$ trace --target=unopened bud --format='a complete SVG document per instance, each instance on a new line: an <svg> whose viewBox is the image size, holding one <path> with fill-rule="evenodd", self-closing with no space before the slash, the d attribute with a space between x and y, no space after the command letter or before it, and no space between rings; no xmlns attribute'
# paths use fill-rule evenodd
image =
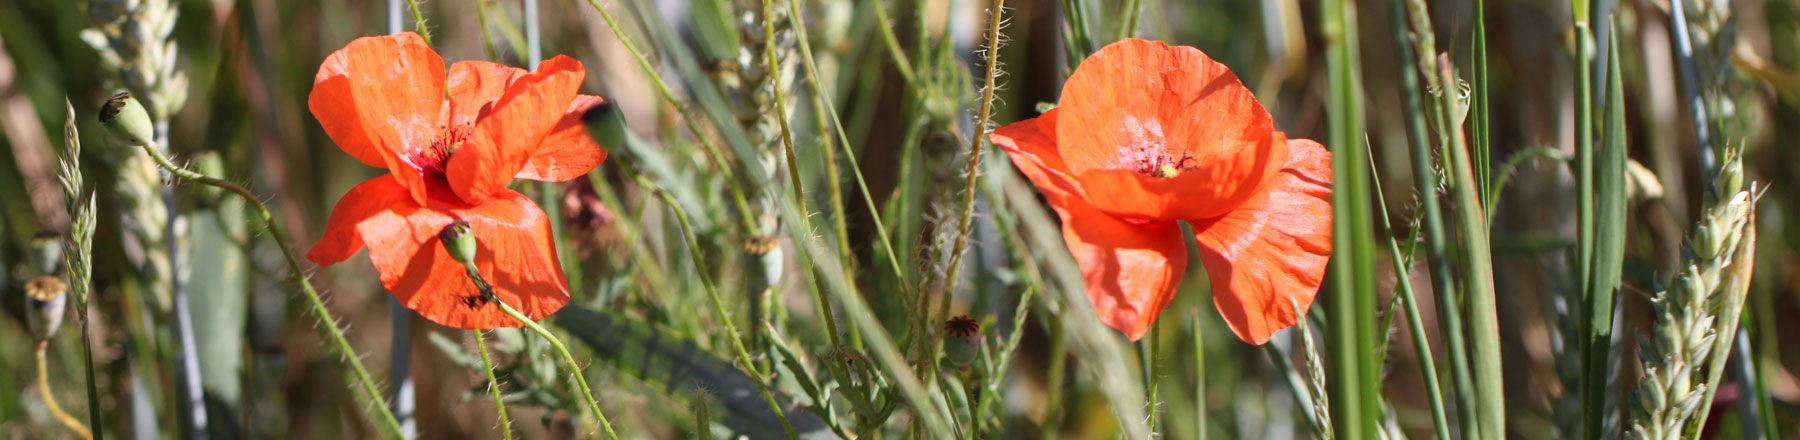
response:
<svg viewBox="0 0 1800 440"><path fill-rule="evenodd" d="M457 261L467 264L472 263L478 247L477 241L468 222L458 221L443 228L440 232L438 237L443 244L447 252Z"/></svg>
<svg viewBox="0 0 1800 440"><path fill-rule="evenodd" d="M25 284L25 291L27 299L27 316L28 326L34 337L40 341L47 340L54 335L60 324L65 306L67 286L60 279L50 276L40 276Z"/></svg>
<svg viewBox="0 0 1800 440"><path fill-rule="evenodd" d="M959 367L966 367L975 360L978 349L980 323L966 315L959 315L948 320L944 325L945 331L944 342L946 358L953 364Z"/></svg>
<svg viewBox="0 0 1800 440"><path fill-rule="evenodd" d="M121 92L114 95L105 102L99 111L99 121L112 133L122 141L132 146L149 146L154 136L154 127L146 110L129 92Z"/></svg>
<svg viewBox="0 0 1800 440"><path fill-rule="evenodd" d="M629 149L627 142L628 128L623 114L612 101L604 101L589 109L583 114L582 119L591 138L596 144L613 152L622 152Z"/></svg>

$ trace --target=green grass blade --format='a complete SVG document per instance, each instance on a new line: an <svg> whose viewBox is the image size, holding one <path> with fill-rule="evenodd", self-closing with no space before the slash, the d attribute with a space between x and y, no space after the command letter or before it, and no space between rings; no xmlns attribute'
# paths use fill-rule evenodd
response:
<svg viewBox="0 0 1800 440"><path fill-rule="evenodd" d="M1330 379L1332 419L1335 423L1334 431L1345 439L1369 439L1375 437L1379 411L1378 405L1380 353L1374 353L1376 312L1374 253L1371 221L1366 150L1358 147L1364 141L1359 54L1354 4L1338 0L1321 0L1321 33L1326 41L1325 60L1328 78L1327 144L1333 147L1333 256L1329 273L1332 296L1325 302L1333 331L1329 333L1329 352L1334 361Z"/></svg>
<svg viewBox="0 0 1800 440"><path fill-rule="evenodd" d="M1584 438L1599 438L1608 414L1607 396L1614 388L1609 384L1614 299L1620 287L1623 264L1627 209L1625 200L1626 132L1624 123L1625 113L1618 49L1609 50L1606 78L1606 105L1602 108L1605 123L1594 168L1594 221L1592 227L1593 257L1588 286L1587 331L1584 335L1585 357L1583 364L1583 414Z"/></svg>
<svg viewBox="0 0 1800 440"><path fill-rule="evenodd" d="M1489 94L1490 82L1487 63L1487 50L1484 0L1476 0L1474 4L1474 27L1472 40L1472 97L1471 101L1475 171L1479 188L1485 193L1492 191L1490 138L1489 109ZM1493 206L1487 203L1484 208L1492 212Z"/></svg>
<svg viewBox="0 0 1800 440"><path fill-rule="evenodd" d="M776 414L757 391L756 380L726 360L714 356L675 332L620 314L573 307L565 307L554 322L618 370L650 383L662 384L689 394L704 390L717 398L719 412L717 420L737 433L755 438L773 438L786 437ZM830 438L834 435L823 420L782 396L776 396L775 400L801 439Z"/></svg>
<svg viewBox="0 0 1800 440"><path fill-rule="evenodd" d="M1395 45L1405 73L1400 79L1403 108L1407 117L1406 124L1413 178L1418 192L1421 226L1424 230L1426 258L1429 268L1439 324L1448 353L1446 366L1449 370L1460 421L1461 434L1465 438L1477 438L1478 428L1473 380L1470 374L1457 282L1449 253L1452 241L1445 229L1438 191L1442 177L1431 152L1427 134L1428 119L1421 103L1420 66L1429 54L1416 52L1407 27L1406 13L1401 0L1387 0Z"/></svg>
<svg viewBox="0 0 1800 440"><path fill-rule="evenodd" d="M1449 424L1434 358L1419 310L1409 274L1411 258L1403 258L1394 231L1390 230L1386 242L1390 257L1395 269L1396 288L1407 318L1408 330L1418 362L1417 368L1421 375L1432 418L1435 436L1440 439L1450 439ZM1374 165L1371 151L1369 158L1375 204L1378 208L1380 225L1391 225L1378 173Z"/></svg>

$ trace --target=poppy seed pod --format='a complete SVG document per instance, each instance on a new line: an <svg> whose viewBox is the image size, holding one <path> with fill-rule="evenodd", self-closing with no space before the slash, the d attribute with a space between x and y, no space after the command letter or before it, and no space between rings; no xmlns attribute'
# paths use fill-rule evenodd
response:
<svg viewBox="0 0 1800 440"><path fill-rule="evenodd" d="M443 228L438 235L446 250L456 261L467 264L473 261L478 248L477 243L469 223L462 221L457 221Z"/></svg>
<svg viewBox="0 0 1800 440"><path fill-rule="evenodd" d="M49 276L40 276L25 284L25 291L27 299L27 316L28 326L34 337L40 341L47 340L54 335L60 324L65 306L67 286L59 279Z"/></svg>
<svg viewBox="0 0 1800 440"><path fill-rule="evenodd" d="M120 92L107 100L100 109L99 120L112 134L131 146L149 146L154 136L154 126L148 114L141 104L128 92Z"/></svg>
<svg viewBox="0 0 1800 440"><path fill-rule="evenodd" d="M978 349L980 323L966 315L959 315L948 320L944 325L945 330L944 337L945 356L953 364L959 367L965 367L971 364L976 357Z"/></svg>

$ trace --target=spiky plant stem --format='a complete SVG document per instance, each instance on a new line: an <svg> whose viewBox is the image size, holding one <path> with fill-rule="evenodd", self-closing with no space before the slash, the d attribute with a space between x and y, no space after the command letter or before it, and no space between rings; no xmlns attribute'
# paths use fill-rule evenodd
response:
<svg viewBox="0 0 1800 440"><path fill-rule="evenodd" d="M238 185L189 170L174 164L154 144L143 148L153 161L176 178L190 182L224 189L242 197L258 215L269 235L277 244L286 262L291 281L299 285L312 311L326 331L337 353L351 369L358 387L370 404L363 407L373 409L372 421L391 438L404 438L404 432L384 398L346 337L342 329L302 270L284 232L260 198Z"/></svg>
<svg viewBox="0 0 1800 440"><path fill-rule="evenodd" d="M957 224L958 230L949 255L940 302L931 322L942 322L947 319L961 268L961 258L967 246L971 228L979 175L979 166L992 112L997 78L1000 73L998 57L1001 46L1001 29L1004 23L1004 0L993 0L987 11L989 15L984 75L973 132L969 144L967 165L964 171L965 179L961 209ZM943 338L937 333L931 333L933 347L926 362L926 381L934 379ZM935 326L929 328L942 331Z"/></svg>

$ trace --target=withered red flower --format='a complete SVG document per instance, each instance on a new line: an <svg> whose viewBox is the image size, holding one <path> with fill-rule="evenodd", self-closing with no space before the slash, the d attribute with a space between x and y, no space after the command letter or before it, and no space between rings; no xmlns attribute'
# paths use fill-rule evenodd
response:
<svg viewBox="0 0 1800 440"><path fill-rule="evenodd" d="M1042 192L1062 219L1064 240L1081 269L1089 298L1103 322L1138 340L1173 298L1189 260L1178 220L1191 224L1202 263L1211 281L1215 305L1233 331L1246 342L1262 345L1272 333L1295 323L1294 302L1304 311L1318 291L1331 249L1330 153L1313 140L1293 139L1274 129L1269 114L1227 68L1194 48L1128 38L1095 52L1068 78L1057 107L1036 118L1001 127L989 137Z"/></svg>
<svg viewBox="0 0 1800 440"><path fill-rule="evenodd" d="M582 176L602 162L608 153L588 138L579 117L602 99L576 93L586 73L580 62L562 55L540 63L534 72L483 61L461 61L446 69L442 59L414 33L359 38L329 56L319 69L307 104L326 132L342 150L368 165L385 168L391 173L360 183L340 199L327 222L325 234L306 256L324 266L344 261L365 246L385 288L406 307L439 324L461 328L516 327L520 325L483 299L457 262L439 245L437 233L452 222L468 222L481 245L474 262L500 299L536 320L560 309L570 298L545 213L528 198L505 187L513 178L558 182Z"/></svg>

